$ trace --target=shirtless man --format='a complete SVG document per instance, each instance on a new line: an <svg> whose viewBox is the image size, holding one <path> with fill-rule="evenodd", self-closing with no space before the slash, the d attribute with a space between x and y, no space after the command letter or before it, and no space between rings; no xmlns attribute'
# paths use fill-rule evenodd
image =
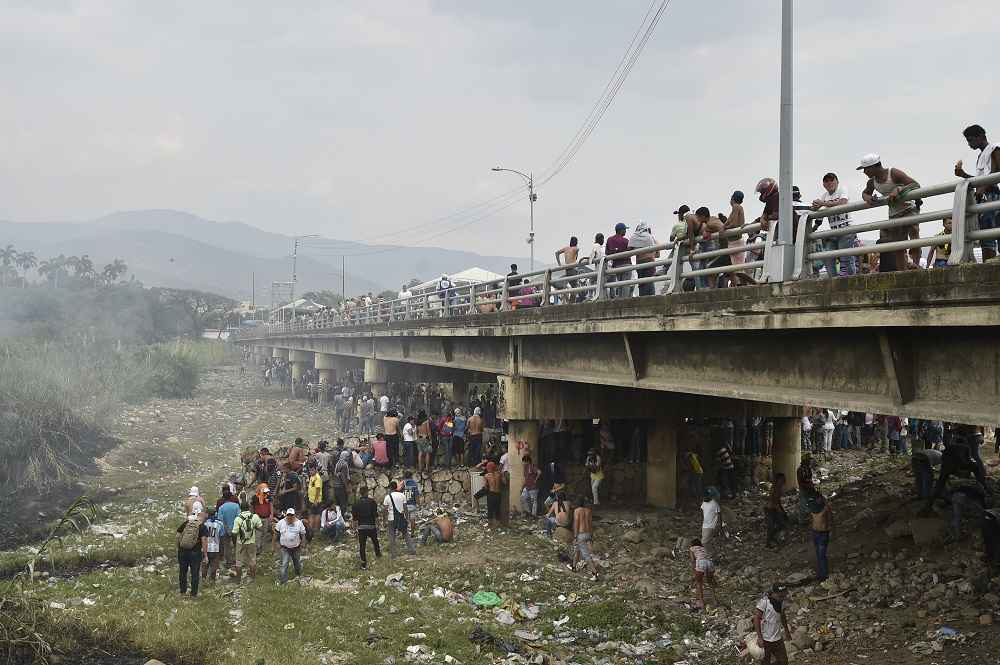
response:
<svg viewBox="0 0 1000 665"><path fill-rule="evenodd" d="M502 477L495 463L489 462L486 467L487 472L484 477L485 487L487 491L487 516L490 528L494 528L501 517L500 509L501 507Z"/></svg>
<svg viewBox="0 0 1000 665"><path fill-rule="evenodd" d="M383 419L383 427L389 460L390 466L395 466L399 458L399 426L400 420L397 412L393 409L389 409Z"/></svg>
<svg viewBox="0 0 1000 665"><path fill-rule="evenodd" d="M580 498L580 506L574 510L573 517L574 551L571 565L575 568L580 559L585 561L592 575L590 580L595 582L598 578L598 570L591 553L590 546L592 539L592 511L590 498L585 495Z"/></svg>
<svg viewBox="0 0 1000 665"><path fill-rule="evenodd" d="M303 440L302 438L296 438L292 447L289 451L288 456L284 465L286 470L290 470L298 473L302 468L306 460L306 452Z"/></svg>
<svg viewBox="0 0 1000 665"><path fill-rule="evenodd" d="M546 532L550 537L557 527L569 528L570 522L569 505L561 491L555 493L555 499L551 504L546 514Z"/></svg>
<svg viewBox="0 0 1000 665"><path fill-rule="evenodd" d="M454 529L453 521L443 509L438 509L437 514L433 522L422 530L422 539L421 544L426 546L429 537L433 536L436 543L440 544L453 541Z"/></svg>
<svg viewBox="0 0 1000 665"><path fill-rule="evenodd" d="M687 214L689 247L695 252L695 241L698 240L698 252L714 251L721 248L720 240L711 236L724 230L726 221L718 216L712 216L708 208L702 205L693 215ZM723 256L699 261L699 268L721 267L732 264L730 256ZM709 275L699 278L699 283L710 288L716 288L718 275Z"/></svg>
<svg viewBox="0 0 1000 665"><path fill-rule="evenodd" d="M484 426L480 407L476 407L466 424L466 433L468 437L467 461L466 462L467 466L472 467L478 465L481 459L482 442Z"/></svg>
<svg viewBox="0 0 1000 665"><path fill-rule="evenodd" d="M564 272L567 277L578 275L582 270L574 265L578 263L579 257L578 237L572 236L569 241L569 245L560 249L555 252L555 257L557 265L575 266L569 268ZM567 287L574 288L580 285L577 281L567 283ZM571 296L570 301L578 300L580 298ZM576 294L578 296L583 294Z"/></svg>

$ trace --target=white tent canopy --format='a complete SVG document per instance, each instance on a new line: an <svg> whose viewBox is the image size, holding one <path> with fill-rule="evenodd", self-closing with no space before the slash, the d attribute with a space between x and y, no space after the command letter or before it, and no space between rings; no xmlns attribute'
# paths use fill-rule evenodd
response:
<svg viewBox="0 0 1000 665"><path fill-rule="evenodd" d="M457 273L447 275L454 286L465 286L469 284L475 283L504 280L504 276L478 267L472 267ZM440 275L438 277L415 286L409 290L413 293L423 293L436 291L440 280Z"/></svg>
<svg viewBox="0 0 1000 665"><path fill-rule="evenodd" d="M291 303L289 303L280 308L280 310L287 310L289 311L293 309L298 313L311 313L326 309L325 306L311 300L300 298Z"/></svg>

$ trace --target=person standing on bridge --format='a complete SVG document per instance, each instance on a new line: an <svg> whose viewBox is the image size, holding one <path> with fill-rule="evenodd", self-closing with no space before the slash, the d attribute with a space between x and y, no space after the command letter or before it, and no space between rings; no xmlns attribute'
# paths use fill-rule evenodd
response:
<svg viewBox="0 0 1000 665"><path fill-rule="evenodd" d="M640 221L636 226L628 241L628 250L650 248L657 244L650 227L647 223ZM659 250L650 250L650 251L635 255L636 265L652 262L659 258ZM652 282L638 285L638 295L641 297L655 294L655 286ZM656 267L637 268L636 274L639 279L654 277L656 273Z"/></svg>
<svg viewBox="0 0 1000 665"><path fill-rule="evenodd" d="M836 174L829 172L822 177L823 193L812 202L812 209L817 211L823 208L835 207L849 203L849 193L846 187L841 184ZM842 256L837 259L832 258L824 260L828 277L843 276L852 276L858 273L855 256ZM854 247L857 237L855 233L824 239L824 250L832 250L845 249ZM828 216L826 220L831 230L849 228L851 221L849 212ZM822 223L822 218L815 221L811 231L817 230ZM839 268L835 271L835 264L839 261Z"/></svg>
<svg viewBox="0 0 1000 665"><path fill-rule="evenodd" d="M578 262L579 258L579 253L578 238L573 235L569 240L569 244L555 252L555 257L557 265L574 266L567 268L564 274L568 277L574 276L579 273L579 269L575 266ZM568 287L576 287L578 284L575 281L566 283ZM570 296L569 303L577 300L576 296Z"/></svg>
<svg viewBox="0 0 1000 665"><path fill-rule="evenodd" d="M987 138L985 129L977 123L966 128L963 133L970 148L980 151L976 167L976 176L982 176L1000 172L1000 150L996 149L996 144L990 143ZM977 201L982 203L1000 200L1000 185L977 185L975 193ZM980 213L978 217L978 230L989 230L1000 227L1000 214L996 210ZM983 262L996 260L998 242L996 238L980 240ZM961 159L955 166L955 173L958 177L967 178L973 177L964 171Z"/></svg>
<svg viewBox="0 0 1000 665"><path fill-rule="evenodd" d="M900 169L883 167L881 156L875 152L863 156L857 170L861 170L868 178L868 182L862 193L863 198L869 205L876 201L874 194L876 190L883 197L887 199L889 208L889 219L893 220L908 217L917 214L917 206L914 200L901 200L907 193L919 188L919 184ZM880 242L887 243L919 238L919 224L880 229ZM879 272L889 272L907 269L907 250L896 250L879 254ZM910 251L915 264L918 268L921 249L917 248Z"/></svg>
<svg viewBox="0 0 1000 665"><path fill-rule="evenodd" d="M605 248L607 257L627 251L628 247L628 240L625 235L628 228L624 223L618 222L615 227L615 233L607 239ZM606 283L631 279L631 270L620 273L606 273L605 279ZM631 297L631 287L608 289L608 298L613 298ZM612 258L610 264L611 268L621 268L632 265L632 257L616 259Z"/></svg>

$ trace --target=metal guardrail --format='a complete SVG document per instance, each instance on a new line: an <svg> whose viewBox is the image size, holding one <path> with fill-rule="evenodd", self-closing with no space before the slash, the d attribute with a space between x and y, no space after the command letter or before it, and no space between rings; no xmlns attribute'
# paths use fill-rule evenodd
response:
<svg viewBox="0 0 1000 665"><path fill-rule="evenodd" d="M485 282L474 283L367 305L346 306L340 311L329 310L300 321L259 325L248 335L276 335L402 321L462 316L627 297L638 287L661 284L660 295L676 293L688 279L710 278L739 273L745 282L768 277L762 273L772 242L758 240L762 225L755 223L693 239L664 243L605 256L594 266L587 257L574 264L562 265ZM1000 201L977 203L969 193L976 186L1000 184L1000 173L915 189L900 197L900 201L922 200L945 194L954 194L952 208L824 230L812 230L812 225L829 217L888 205L884 198L873 203L857 202L800 215L795 244L795 264L792 280L811 277L813 262L874 253L884 253L951 244L948 265L972 261L974 241L1000 238L1000 228L978 230L978 214L1000 209ZM833 249L809 250L810 243L877 230L912 227L950 217L964 223L953 224L952 233L862 246ZM664 257L633 263L633 257L666 254Z"/></svg>

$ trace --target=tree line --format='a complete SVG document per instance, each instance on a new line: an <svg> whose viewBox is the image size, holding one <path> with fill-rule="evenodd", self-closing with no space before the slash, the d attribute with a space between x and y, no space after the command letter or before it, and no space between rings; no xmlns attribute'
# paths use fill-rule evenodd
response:
<svg viewBox="0 0 1000 665"><path fill-rule="evenodd" d="M61 253L59 256L40 260L33 251L19 251L13 244L8 244L0 250L0 288L11 286L26 288L29 284L27 277L29 270L36 269L39 276L45 279L48 284L55 288L70 286L105 287L113 285L127 272L128 266L122 259L116 258L99 270L88 255L76 256L67 256Z"/></svg>

